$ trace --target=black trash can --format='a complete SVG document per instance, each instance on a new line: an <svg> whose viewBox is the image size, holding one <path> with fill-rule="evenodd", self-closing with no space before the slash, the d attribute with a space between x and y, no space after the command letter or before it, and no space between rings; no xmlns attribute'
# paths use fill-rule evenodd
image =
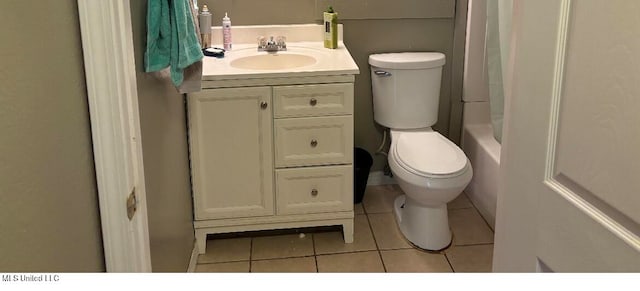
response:
<svg viewBox="0 0 640 291"><path fill-rule="evenodd" d="M362 202L365 191L370 170L373 163L373 159L371 155L365 150L361 148L354 148L354 205Z"/></svg>

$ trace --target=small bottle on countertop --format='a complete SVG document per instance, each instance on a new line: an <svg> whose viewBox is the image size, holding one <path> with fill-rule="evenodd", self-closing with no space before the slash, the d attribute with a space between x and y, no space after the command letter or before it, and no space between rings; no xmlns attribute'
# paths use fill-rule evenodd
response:
<svg viewBox="0 0 640 291"><path fill-rule="evenodd" d="M224 17L222 22L223 32L223 43L224 49L228 51L232 49L232 45L231 26L231 21L226 12L225 13L225 17Z"/></svg>
<svg viewBox="0 0 640 291"><path fill-rule="evenodd" d="M323 13L323 18L325 27L324 36L324 48L336 49L338 45L338 16L331 6L329 6L326 12Z"/></svg>
<svg viewBox="0 0 640 291"><path fill-rule="evenodd" d="M199 15L199 21L201 37L202 45L201 47L204 49L211 47L211 21L212 15L209 10L206 4L204 4L201 12Z"/></svg>

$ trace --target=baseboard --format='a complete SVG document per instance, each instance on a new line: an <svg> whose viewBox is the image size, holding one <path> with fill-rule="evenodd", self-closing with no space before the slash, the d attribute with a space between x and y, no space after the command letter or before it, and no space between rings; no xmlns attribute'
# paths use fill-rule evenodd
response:
<svg viewBox="0 0 640 291"><path fill-rule="evenodd" d="M384 175L384 171L376 171L370 173L367 181L367 185L373 186L376 185L382 185L397 184L394 178Z"/></svg>
<svg viewBox="0 0 640 291"><path fill-rule="evenodd" d="M187 273L194 273L196 268L198 257L199 255L197 247L195 240L194 241L194 245L191 256L187 271Z"/></svg>

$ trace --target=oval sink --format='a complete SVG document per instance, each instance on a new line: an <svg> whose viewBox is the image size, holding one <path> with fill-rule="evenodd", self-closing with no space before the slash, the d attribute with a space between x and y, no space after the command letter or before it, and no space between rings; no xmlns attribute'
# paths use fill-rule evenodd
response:
<svg viewBox="0 0 640 291"><path fill-rule="evenodd" d="M296 68L312 65L316 63L316 58L307 55L284 53L277 53L275 54L269 54L248 56L239 58L231 62L230 66L241 69L266 70L276 70Z"/></svg>

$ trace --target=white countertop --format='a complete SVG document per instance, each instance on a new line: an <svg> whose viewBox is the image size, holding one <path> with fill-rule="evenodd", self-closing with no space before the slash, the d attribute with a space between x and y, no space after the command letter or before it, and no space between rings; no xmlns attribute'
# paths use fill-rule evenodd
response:
<svg viewBox="0 0 640 291"><path fill-rule="evenodd" d="M276 53L279 54L301 54L310 55L316 58L317 62L311 65L289 69L273 70L259 70L234 68L230 64L233 60L251 55L270 54L266 52L257 52L257 44L233 44L233 50L225 52L225 58L217 59L219 58L205 56L203 60L203 80L208 81L245 79L268 78L297 77L340 75L348 75L359 74L359 69L342 41L340 41L337 49L328 49L323 47L323 42L287 42L287 51ZM214 47L223 47L220 45L214 45Z"/></svg>

